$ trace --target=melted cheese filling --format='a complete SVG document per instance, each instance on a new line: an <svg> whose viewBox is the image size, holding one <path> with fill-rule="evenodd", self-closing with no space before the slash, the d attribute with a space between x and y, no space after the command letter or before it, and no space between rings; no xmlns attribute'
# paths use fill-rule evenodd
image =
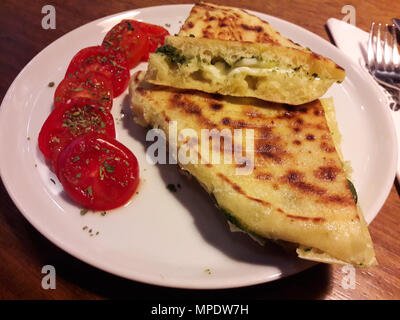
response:
<svg viewBox="0 0 400 320"><path fill-rule="evenodd" d="M222 81L228 77L238 77L245 78L246 76L259 77L265 77L269 76L273 73L292 75L299 73L303 75L307 75L314 80L321 80L317 77L310 76L305 70L300 70L300 67L296 68L280 66L277 62L271 61L261 61L255 58L244 58L237 61L232 67L223 61L218 61L213 64L204 62L197 62L193 61L188 63L184 68L186 68L191 72L196 72L201 71L202 77L212 82L218 82Z"/></svg>

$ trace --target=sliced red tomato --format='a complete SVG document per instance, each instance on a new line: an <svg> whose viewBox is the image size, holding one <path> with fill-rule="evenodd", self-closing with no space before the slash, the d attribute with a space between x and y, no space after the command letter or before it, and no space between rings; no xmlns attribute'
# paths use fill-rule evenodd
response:
<svg viewBox="0 0 400 320"><path fill-rule="evenodd" d="M39 148L46 158L51 161L56 171L56 161L61 151L73 140L78 136L92 132L103 134L115 138L115 130L114 121L112 115L107 111L98 103L89 99L81 98L73 98L67 103L62 104L51 113L43 125L39 134L38 140Z"/></svg>
<svg viewBox="0 0 400 320"><path fill-rule="evenodd" d="M86 208L96 210L110 210L121 206L128 202L137 188L139 181L139 168L137 160L133 153L126 147L115 139L100 135L93 134L89 134L77 138L66 147L61 153L57 162L57 175L67 194L74 200Z"/></svg>
<svg viewBox="0 0 400 320"><path fill-rule="evenodd" d="M101 46L94 46L92 47L88 47L81 50L72 58L66 73L66 77L70 77L92 71L99 72L111 79L113 86L113 93L114 97L118 97L127 87L129 82L130 76L126 55L122 52L110 51Z"/></svg>
<svg viewBox="0 0 400 320"><path fill-rule="evenodd" d="M142 61L147 61L150 53L155 52L156 49L160 46L164 45L165 41L165 37L170 34L169 33L166 29L160 26L146 23L143 23L142 30L147 34L149 42L148 47L147 53L142 57Z"/></svg>
<svg viewBox="0 0 400 320"><path fill-rule="evenodd" d="M135 67L141 60L141 59L148 49L148 38L146 34L142 31L142 23L138 21L134 20L123 20L113 27L106 35L103 41L102 46L108 50L121 51L125 53L127 57L128 67L131 69Z"/></svg>
<svg viewBox="0 0 400 320"><path fill-rule="evenodd" d="M104 75L98 72L88 72L82 74L67 76L58 86L55 92L54 99L54 104L56 108L64 103L69 101L73 98L88 98L98 102L107 110L111 110L113 101L113 89L111 80Z"/></svg>

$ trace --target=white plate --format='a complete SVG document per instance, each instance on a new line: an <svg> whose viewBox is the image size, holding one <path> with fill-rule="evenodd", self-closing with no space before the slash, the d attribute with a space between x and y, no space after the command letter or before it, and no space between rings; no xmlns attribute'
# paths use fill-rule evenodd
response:
<svg viewBox="0 0 400 320"><path fill-rule="evenodd" d="M134 125L129 116L116 123L118 139L134 151L139 161L143 180L138 194L130 205L114 211L103 217L92 212L80 217L80 208L68 199L38 150L37 139L41 126L51 111L55 87L49 88L48 83L53 81L57 84L61 81L71 58L79 49L101 43L106 32L123 18L132 18L160 25L171 24L170 33L174 34L189 14L192 5L173 5L134 10L106 17L85 25L65 35L44 49L22 70L9 89L2 103L0 114L0 173L8 192L19 209L35 228L55 244L74 256L105 271L135 280L158 285L188 288L230 288L266 282L298 272L312 264L290 257L270 244L263 248L243 234L230 232L222 216L199 186L181 177L174 165L152 166L145 159L144 129ZM340 85L335 84L326 96L334 96L339 126L343 136L343 151L346 160L350 160L354 169L353 177L359 196L361 206L369 223L374 218L385 201L393 182L396 164L396 145L394 128L387 109L381 105L382 97L368 79L359 74L356 66L330 43L299 27L279 19L259 13L254 13L269 22L284 35L299 43L333 59L347 70L347 79ZM119 119L121 109L129 110L128 97L124 94L114 101L113 115ZM183 187L176 193L172 193L165 188L168 183L180 183ZM82 230L85 225L100 235L90 237L87 230ZM146 68L144 63L137 68ZM55 186L49 179L56 180Z"/></svg>

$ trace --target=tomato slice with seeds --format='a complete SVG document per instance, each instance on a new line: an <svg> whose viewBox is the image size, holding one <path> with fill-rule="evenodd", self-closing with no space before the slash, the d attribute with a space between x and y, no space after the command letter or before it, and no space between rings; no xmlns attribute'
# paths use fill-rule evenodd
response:
<svg viewBox="0 0 400 320"><path fill-rule="evenodd" d="M146 23L142 23L142 30L147 34L149 43L148 45L148 49L146 53L142 58L142 61L147 61L150 53L155 52L158 47L164 45L165 41L165 37L170 34L169 33L166 29L160 26Z"/></svg>
<svg viewBox="0 0 400 320"><path fill-rule="evenodd" d="M143 56L147 52L148 48L148 38L146 34L142 32L142 23L138 21L134 20L123 20L112 28L106 35L103 41L102 46L109 50L113 50L119 52L123 51L126 55L129 69L134 68L141 60Z"/></svg>
<svg viewBox="0 0 400 320"><path fill-rule="evenodd" d="M101 46L95 46L91 47L88 47L81 50L73 57L69 65L66 73L66 77L80 76L78 75L91 71L100 72L111 80L113 85L113 93L114 97L118 97L127 87L129 82L130 76L127 60L125 53L116 51L108 50Z"/></svg>
<svg viewBox="0 0 400 320"><path fill-rule="evenodd" d="M64 103L69 101L73 98L86 98L91 99L99 103L107 110L111 110L113 101L113 89L111 80L100 72L88 72L82 74L67 76L58 86L55 92L54 99L54 104L56 108Z"/></svg>
<svg viewBox="0 0 400 320"><path fill-rule="evenodd" d="M99 210L110 210L121 206L128 202L137 188L139 181L139 168L137 160L133 153L126 147L115 139L106 136L93 134L89 134L77 138L66 147L61 153L57 162L57 175L67 194L75 201L88 209Z"/></svg>
<svg viewBox="0 0 400 320"><path fill-rule="evenodd" d="M114 122L112 115L102 107L99 103L89 99L79 98L73 98L67 103L63 103L51 113L43 125L39 134L38 140L39 148L46 158L51 161L56 172L56 161L61 151L73 140L78 136L92 132L103 134L114 138L116 137Z"/></svg>

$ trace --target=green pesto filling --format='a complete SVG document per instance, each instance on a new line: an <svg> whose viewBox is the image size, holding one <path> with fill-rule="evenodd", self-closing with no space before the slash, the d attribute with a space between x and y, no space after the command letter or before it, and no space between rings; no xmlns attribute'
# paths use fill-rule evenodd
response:
<svg viewBox="0 0 400 320"><path fill-rule="evenodd" d="M219 210L221 210L224 214L227 220L234 225L245 232L255 237L265 239L265 237L261 236L256 233L249 230L248 227L241 222L233 215L224 208L220 207L213 193L211 193L210 196L212 200Z"/></svg>
<svg viewBox="0 0 400 320"><path fill-rule="evenodd" d="M357 205L358 199L358 197L355 187L352 182L348 179L347 180L348 184L350 189L353 196L354 201Z"/></svg>
<svg viewBox="0 0 400 320"><path fill-rule="evenodd" d="M183 64L187 62L188 58L181 54L179 50L177 48L167 44L158 48L157 47L156 53L160 53L165 55L169 61L169 62L177 64Z"/></svg>
<svg viewBox="0 0 400 320"><path fill-rule="evenodd" d="M211 65L215 65L219 63L223 63L226 71L235 68L239 67L242 60L245 59L254 59L258 61L258 64L249 67L270 69L271 68L280 68L280 62L272 59L265 62L261 56L253 56L249 58L244 57L240 57L235 61L230 63L220 56L214 57L210 61L204 58L196 57L197 62L199 65L204 64ZM183 55L181 50L171 45L168 44L157 48L156 53L165 55L169 63L177 65L187 64L194 58ZM301 65L295 67L291 65L287 65L286 69L292 70L296 73L301 73L306 75L312 79L318 78L320 76L316 73L311 74L305 70L303 66Z"/></svg>

